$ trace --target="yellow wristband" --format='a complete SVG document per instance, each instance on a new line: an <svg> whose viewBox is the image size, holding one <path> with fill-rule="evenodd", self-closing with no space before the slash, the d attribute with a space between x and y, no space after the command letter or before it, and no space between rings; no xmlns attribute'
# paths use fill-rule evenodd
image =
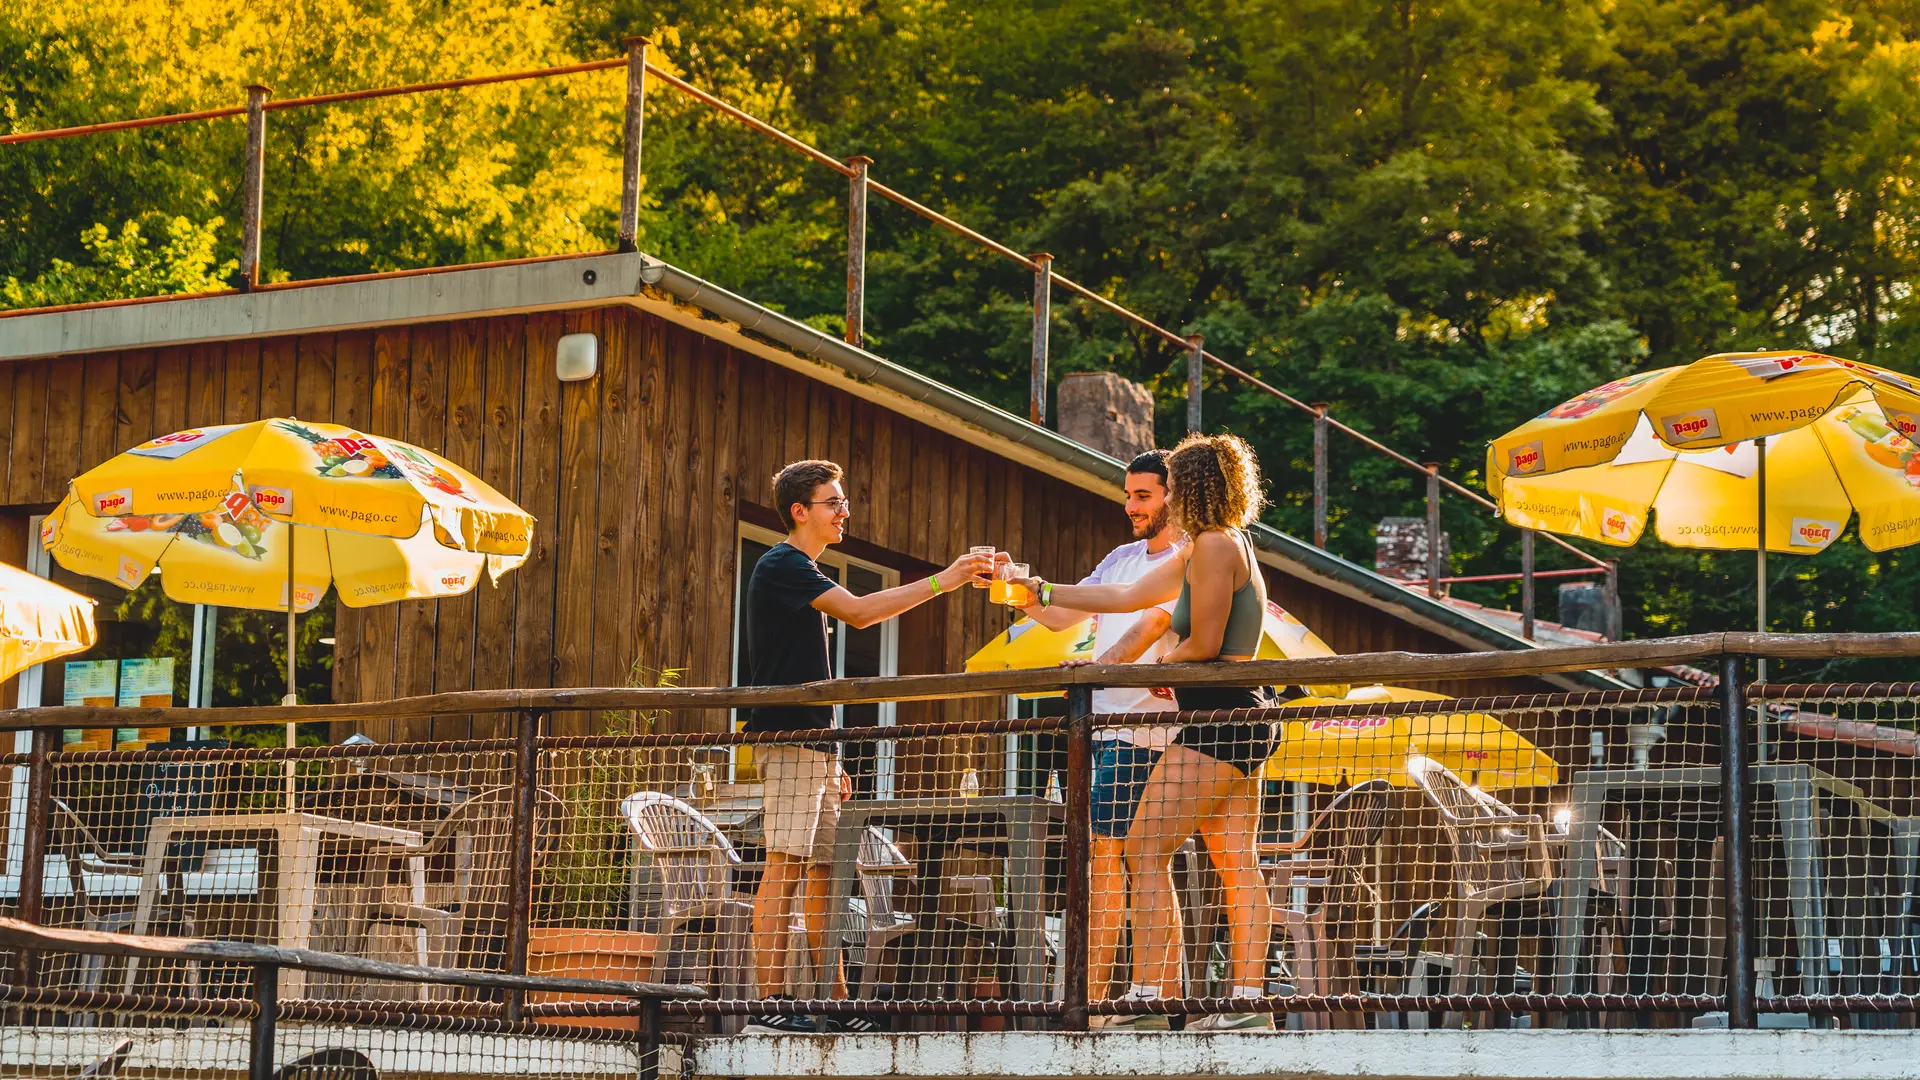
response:
<svg viewBox="0 0 1920 1080"><path fill-rule="evenodd" d="M937 595L941 593L942 589L937 579L937 576L930 576L928 580L933 594Z"/></svg>

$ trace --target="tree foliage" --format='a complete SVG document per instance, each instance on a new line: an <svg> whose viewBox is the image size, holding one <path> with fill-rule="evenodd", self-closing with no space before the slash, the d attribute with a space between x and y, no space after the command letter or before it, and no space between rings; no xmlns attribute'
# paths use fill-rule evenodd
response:
<svg viewBox="0 0 1920 1080"><path fill-rule="evenodd" d="M1054 252L1058 271L1135 309L1396 447L1476 482L1486 440L1588 385L1726 349L1813 346L1914 371L1920 333L1912 287L1920 257L1920 10L1909 0L1189 0L654 1L302 0L278 6L195 0L164 6L25 0L0 15L0 124L25 129L237 104L245 82L265 82L281 97L614 56L622 35L649 35L654 60L835 155L875 157L874 176L1022 250ZM265 264L273 275L303 277L611 247L617 208L621 91L618 71L271 114ZM0 265L10 304L189 287L233 272L240 124L222 121L12 147L0 157ZM841 325L845 182L657 84L649 88L641 248L832 332ZM1031 281L1026 272L874 199L866 325L875 351L1018 412L1024 411ZM1816 559L1774 559L1778 629L1876 629L1907 626L1920 589L1912 556L1872 556L1850 538ZM1673 551L1651 542L1622 554L1630 632L1673 633L1747 626L1753 599L1750 556ZM1055 373L1111 368L1154 388L1169 439L1185 413L1180 350L1089 305L1056 299ZM1273 479L1274 523L1306 531L1310 425L1296 412L1248 388L1209 381L1207 422L1253 438ZM1418 512L1419 477L1336 438L1333 548L1366 563L1380 516ZM1457 498L1446 509L1457 571L1510 570L1518 563L1515 536ZM1492 603L1514 599L1491 586L1465 594Z"/></svg>

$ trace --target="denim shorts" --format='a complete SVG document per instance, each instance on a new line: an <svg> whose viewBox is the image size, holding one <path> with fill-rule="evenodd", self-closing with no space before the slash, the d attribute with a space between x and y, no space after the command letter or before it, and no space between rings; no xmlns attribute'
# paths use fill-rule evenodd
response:
<svg viewBox="0 0 1920 1080"><path fill-rule="evenodd" d="M1151 771L1161 756L1161 752L1114 740L1098 744L1093 754L1092 795L1092 831L1094 835L1109 838L1123 838L1127 836Z"/></svg>

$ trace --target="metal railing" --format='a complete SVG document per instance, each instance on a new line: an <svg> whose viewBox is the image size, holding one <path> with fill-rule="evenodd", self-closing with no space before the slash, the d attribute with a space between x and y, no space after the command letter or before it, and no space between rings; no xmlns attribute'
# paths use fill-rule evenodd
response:
<svg viewBox="0 0 1920 1080"><path fill-rule="evenodd" d="M112 957L234 966L246 971L246 997L139 995L0 984L0 999L15 1026L8 1041L17 1060L0 1060L11 1075L42 1075L34 1066L51 1065L48 1075L67 1075L69 1065L86 1065L101 1039L71 1038L95 1033L98 1023L46 1024L43 1019L137 1018L142 1028L245 1023L245 1044L226 1039L234 1061L221 1061L201 1039L198 1055L171 1064L190 1073L243 1072L251 1080L274 1080L276 1076L356 1077L351 1066L371 1063L366 1051L385 1043L421 1058L420 1033L518 1037L520 1053L441 1049L438 1057L483 1059L484 1068L424 1068L417 1071L533 1075L571 1071L572 1059L613 1048L611 1073L652 1080L659 1075L663 1000L696 1001L706 996L703 988L628 981L514 975L388 963L347 955L250 943L53 929L0 916L0 945L30 956L101 960ZM538 1008L530 1019L504 1020L486 1008L461 1008L451 1002L334 1002L281 999L279 987L288 972L344 975L368 984L435 990L462 988L510 994L551 993L574 999ZM135 1058L137 1039L122 1038L81 1075L108 1076L157 1064ZM633 1033L569 1025L570 1020L634 1017ZM357 1028L359 1047L341 1046L340 1031ZM287 1062L290 1072L276 1070L276 1062ZM297 1072L303 1060L315 1071Z"/></svg>
<svg viewBox="0 0 1920 1080"><path fill-rule="evenodd" d="M1043 426L1046 419L1052 292L1055 287L1187 354L1187 429L1201 431L1204 373L1207 365L1313 419L1312 539L1316 547L1328 547L1329 433L1334 431L1424 477L1429 557L1423 585L1438 598L1450 582L1520 581L1522 637L1534 638L1536 596L1535 531L1521 529L1521 569L1515 574L1448 577L1439 552L1441 505L1445 492L1461 497L1485 511L1497 511L1494 502L1440 472L1438 464L1417 461L1330 415L1328 404L1303 402L1205 348L1203 335L1179 333L1158 324L1118 302L1055 271L1053 254L1020 252L870 177L871 158L858 155L843 161L649 62L647 38L626 38L627 56L552 68L274 100L268 87L248 86L246 105L0 136L1 145L245 116L248 127L242 170L241 290L293 287L314 282L261 283L260 246L265 182L264 154L269 112L624 68L626 76L622 179L617 251L637 251L647 78L656 78L688 98L841 175L849 181L848 201L845 338L851 345L865 346L864 314L869 194L874 194L1034 274L1029 420ZM1544 534L1546 540L1582 564L1557 576L1602 576L1609 612L1608 637L1620 638L1617 560L1599 558L1556 536Z"/></svg>
<svg viewBox="0 0 1920 1080"><path fill-rule="evenodd" d="M1224 665L1120 666L843 680L798 687L475 691L376 703L204 710L48 708L0 712L0 729L33 730L32 752L0 759L20 785L16 919L28 924L276 942L113 946L122 967L55 957L97 937L69 931L58 948L16 926L1 1002L61 1014L172 1016L153 1000L211 1002L209 1015L246 1020L246 995L282 993L279 1016L452 1015L502 1024L629 1016L618 1005L528 1001L527 991L581 991L526 979L622 971L616 982L702 986L707 996L667 994L658 1012L723 1026L754 1015L956 1017L1084 1030L1103 1016L1270 1013L1307 1028L1348 1012L1378 1026L1513 1025L1518 1017L1631 1026L1652 1013L1725 1014L1731 1027L1754 1027L1761 1011L1868 1021L1920 1011L1920 814L1912 792L1920 685L1746 685L1747 659L1920 656L1920 635L1723 635L1513 653L1361 656ZM1156 853L1139 825L1119 829L1127 869L1114 869L1114 819L1095 802L1095 752L1117 728L1144 747L1157 727L1227 761L1234 738L1270 738L1245 850L1258 864L1233 866L1234 839L1203 821ZM1719 673L1717 686L1095 715L1094 688L1399 682L1705 663ZM794 759L850 774L832 848L831 901L773 930L778 962L749 902L786 842L759 789L722 780L757 769L765 786L791 781ZM287 721L328 725L336 738L358 720L489 715L513 717L511 736L425 743L57 750L53 732L75 726L278 731ZM1064 691L1065 715L791 732L667 731L679 714L764 706L948 700ZM1155 963L1153 858L1174 876L1173 991L1152 997L1114 993ZM465 988L396 1005L365 987L396 978ZM278 963L280 981L234 976L232 967ZM283 802L286 761L300 771L294 806ZM381 953L413 960L406 975L376 965ZM1132 943L1118 949L1115 896Z"/></svg>

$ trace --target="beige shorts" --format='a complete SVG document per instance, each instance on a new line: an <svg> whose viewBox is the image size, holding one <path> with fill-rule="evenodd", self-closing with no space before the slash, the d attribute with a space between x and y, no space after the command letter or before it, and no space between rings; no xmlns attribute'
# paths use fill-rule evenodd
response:
<svg viewBox="0 0 1920 1080"><path fill-rule="evenodd" d="M779 744L755 747L764 788L763 813L767 850L830 865L840 816L840 764L835 754L809 747Z"/></svg>

